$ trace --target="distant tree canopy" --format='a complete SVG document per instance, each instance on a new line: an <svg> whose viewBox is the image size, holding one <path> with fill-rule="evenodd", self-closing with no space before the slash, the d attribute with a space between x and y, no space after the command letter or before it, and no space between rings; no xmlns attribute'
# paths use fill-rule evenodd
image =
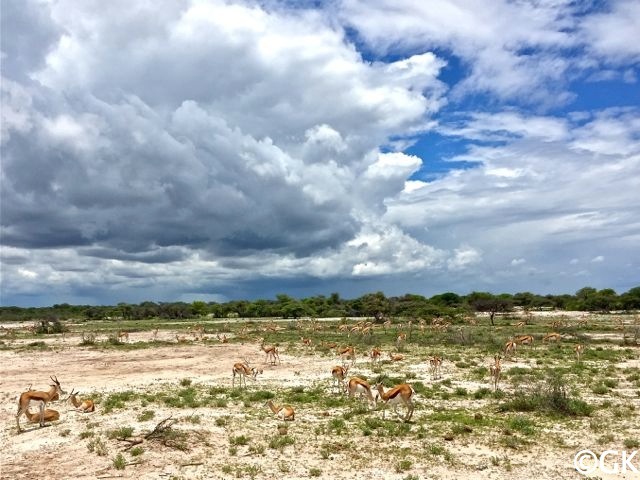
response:
<svg viewBox="0 0 640 480"><path fill-rule="evenodd" d="M413 294L396 297L388 297L382 292L369 293L354 299L344 299L337 293L297 299L285 294L278 294L275 299L236 300L223 303L198 301L190 303L180 302L158 302L146 301L139 304L120 303L114 306L71 305L66 303L45 307L0 307L0 320L7 321L18 320L99 319L126 320L155 318L168 319L183 319L207 316L222 318L233 316L246 317L280 317L284 318L356 316L382 318L390 316L399 316L419 318L441 316L451 317L472 312L487 312L492 324L495 314L510 311L516 307L531 310L546 308L607 312L614 310L640 310L640 286L619 295L612 289L597 289L585 286L573 295L540 295L529 292L521 292L514 294L494 294L487 292L472 292L467 295L460 295L450 292L435 295L430 298Z"/></svg>

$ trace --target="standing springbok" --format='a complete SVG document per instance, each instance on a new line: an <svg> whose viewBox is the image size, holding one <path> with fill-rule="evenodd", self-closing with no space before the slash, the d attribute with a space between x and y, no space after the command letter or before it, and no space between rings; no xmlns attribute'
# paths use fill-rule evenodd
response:
<svg viewBox="0 0 640 480"><path fill-rule="evenodd" d="M255 381L257 377L257 375L263 373L263 369L258 369L255 367L250 367L248 361L245 360L244 362L239 362L234 364L232 370L232 388L236 387L235 386L235 380L236 376L239 376L239 380L240 388L242 388L243 382L246 389L246 377L250 377L251 379Z"/></svg>
<svg viewBox="0 0 640 480"><path fill-rule="evenodd" d="M490 366L489 370L491 375L492 381L494 387L494 391L497 391L500 377L501 373L501 367L500 363L501 357L496 354L494 358L494 364Z"/></svg>
<svg viewBox="0 0 640 480"><path fill-rule="evenodd" d="M346 389L345 379L349 369L348 365L344 366L337 366L333 367L331 372L333 380L333 385L335 386L344 393Z"/></svg>
<svg viewBox="0 0 640 480"><path fill-rule="evenodd" d="M40 410L39 421L41 427L45 426L45 407L48 402L52 401L55 397L65 393L61 388L61 386L57 378L50 377L53 383L47 392L30 390L22 393L19 398L18 405L18 411L16 415L17 428L19 433L22 432L20 424L20 417L27 412L28 408L32 404L38 405Z"/></svg>
<svg viewBox="0 0 640 480"><path fill-rule="evenodd" d="M583 354L585 347L585 345L583 344L576 344L574 348L577 358L577 361L580 362L581 356Z"/></svg>
<svg viewBox="0 0 640 480"><path fill-rule="evenodd" d="M376 388L380 398L383 403L383 420L385 417L387 404L391 404L394 408L394 412L398 416L397 409L398 404L402 403L407 408L407 412L404 418L404 422L410 421L415 407L412 401L412 397L415 392L411 386L405 383L396 386L385 392L382 383L377 383Z"/></svg>
<svg viewBox="0 0 640 480"><path fill-rule="evenodd" d="M358 377L352 377L348 383L348 387L349 397L354 397L357 393L360 396L364 395L367 397L370 407L375 407L375 400L371 391L371 388L368 382Z"/></svg>
<svg viewBox="0 0 640 480"><path fill-rule="evenodd" d="M381 352L380 348L376 347L375 347L370 351L371 364L379 363L382 352Z"/></svg>
<svg viewBox="0 0 640 480"><path fill-rule="evenodd" d="M435 379L440 378L440 374L442 363L442 359L439 355L435 355L431 357L430 356L429 362L432 379Z"/></svg>

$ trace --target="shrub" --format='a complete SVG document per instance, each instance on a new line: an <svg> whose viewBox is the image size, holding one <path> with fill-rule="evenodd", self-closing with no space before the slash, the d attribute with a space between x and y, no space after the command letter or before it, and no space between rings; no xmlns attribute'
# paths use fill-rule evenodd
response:
<svg viewBox="0 0 640 480"><path fill-rule="evenodd" d="M113 465L116 470L124 470L126 465L126 461L122 453L118 453L118 454L113 460Z"/></svg>

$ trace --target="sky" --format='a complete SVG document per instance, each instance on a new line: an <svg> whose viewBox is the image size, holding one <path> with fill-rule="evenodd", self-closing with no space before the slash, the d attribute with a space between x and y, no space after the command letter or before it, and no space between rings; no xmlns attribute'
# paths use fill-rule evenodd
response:
<svg viewBox="0 0 640 480"><path fill-rule="evenodd" d="M640 285L640 1L499 0L406 0L258 1L0 0L1 50L0 304L41 307L59 303L106 305L122 302L269 299L282 292L297 298L336 293L348 299L379 290L387 295L487 292L573 293L585 286L623 292Z"/></svg>

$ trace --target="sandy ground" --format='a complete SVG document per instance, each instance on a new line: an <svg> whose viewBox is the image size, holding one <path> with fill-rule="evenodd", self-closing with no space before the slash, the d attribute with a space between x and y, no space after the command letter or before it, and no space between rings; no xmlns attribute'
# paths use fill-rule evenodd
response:
<svg viewBox="0 0 640 480"><path fill-rule="evenodd" d="M505 480L515 477L549 479L585 478L573 470L573 454L583 447L580 434L564 434L565 449L542 445L515 452L465 440L446 445L456 458L455 468L438 458L428 464L415 466L408 473L394 470L395 459L385 459L384 454L366 461L366 467L353 468L351 459L339 452L331 454L330 461L308 453L314 441L314 429L323 419L320 412L297 411L298 419L290 426L290 434L296 438L296 444L281 451L267 449L264 455L253 455L243 446L233 458L229 454L229 430L215 425L215 419L230 413L223 408L198 408L196 412L202 419L196 428L207 432L207 448L198 446L187 453L160 446L152 448L148 445L140 463L129 465L123 470L113 469L113 457L122 449L116 440L109 440L109 454L101 457L87 451L88 439L79 439L79 433L87 429L87 422L98 422L102 431L135 424L136 431L149 430L161 419L169 416L186 417L193 413L187 409L175 409L153 406L156 414L153 420L138 423L136 416L141 410L117 409L107 415L99 410L89 415L73 411L69 405L58 402L49 407L61 411L61 420L44 429L20 419L26 431L16 434L15 416L17 395L31 385L37 389L47 389L49 375L56 375L65 390L106 393L127 390L145 391L166 383L174 385L187 378L198 384L230 386L232 364L242 358L265 369L258 381L261 387L306 385L325 379L330 395L328 371L337 363L335 358L313 355L297 356L281 354L283 364L276 366L263 365L264 356L256 343L207 345L198 342L127 351L102 350L79 347L77 339L48 339L57 349L22 353L11 350L0 350L0 479L50 478L63 479L125 478L148 479L191 479L252 477L247 473L221 474L220 466L226 464L258 465L262 471L254 478L309 478L309 469L317 465L322 472L320 478L368 479L379 478L398 480L409 478L449 479L470 478ZM280 421L269 418L262 425L254 426L250 432L275 430ZM428 383L427 364L406 365ZM473 391L487 384L457 381L453 386L461 386ZM393 439L368 437L368 442L379 445L380 451ZM510 469L492 464L491 459L509 456ZM151 332L131 334L130 341L150 341ZM629 474L600 475L606 480L640 478ZM158 340L175 338L174 332L162 332ZM443 376L451 376L453 366L445 364ZM431 407L423 402L418 414ZM341 441L358 442L358 438L341 438ZM284 463L289 471L282 472Z"/></svg>

